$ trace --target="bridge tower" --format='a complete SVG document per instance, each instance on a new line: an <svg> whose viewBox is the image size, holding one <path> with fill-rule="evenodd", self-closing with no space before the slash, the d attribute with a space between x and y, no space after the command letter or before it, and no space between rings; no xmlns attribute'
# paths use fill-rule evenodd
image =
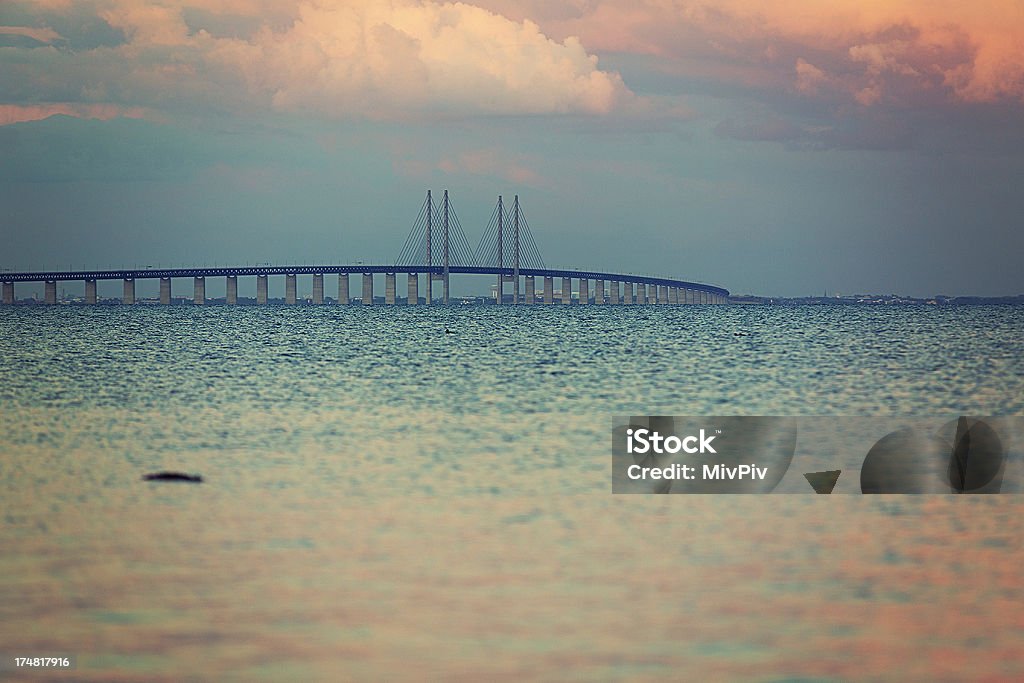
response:
<svg viewBox="0 0 1024 683"><path fill-rule="evenodd" d="M476 266L476 260L467 240L449 196L448 190L444 191L442 202L435 209L432 192L428 190L425 200L402 249L395 263L399 266L414 267L409 269L409 303L415 303L417 299L418 277L421 266L427 271L425 301L432 304L433 280L441 281L443 286L443 303L448 304L450 300L450 275L452 267ZM435 245L435 229L440 230L441 244ZM438 264L434 264L435 248L439 249Z"/></svg>
<svg viewBox="0 0 1024 683"><path fill-rule="evenodd" d="M514 203L513 212L514 218L514 262L513 285L513 305L519 305L520 253L519 214L519 202L518 193L514 197Z"/></svg>
<svg viewBox="0 0 1024 683"><path fill-rule="evenodd" d="M427 272L425 302L428 306L432 304L432 284L433 276L431 268L432 264L431 238L433 213L432 207L431 189L427 191L426 208L426 258Z"/></svg>
<svg viewBox="0 0 1024 683"><path fill-rule="evenodd" d="M449 302L449 208L448 189L444 190L443 207L443 233L444 237L443 248L443 272L442 276L443 280L443 304L448 306Z"/></svg>
<svg viewBox="0 0 1024 683"><path fill-rule="evenodd" d="M504 275L502 271L504 266L503 257L503 211L502 196L498 195L497 220L497 257L498 263L497 290L497 299L496 303L500 306L503 302L503 291Z"/></svg>

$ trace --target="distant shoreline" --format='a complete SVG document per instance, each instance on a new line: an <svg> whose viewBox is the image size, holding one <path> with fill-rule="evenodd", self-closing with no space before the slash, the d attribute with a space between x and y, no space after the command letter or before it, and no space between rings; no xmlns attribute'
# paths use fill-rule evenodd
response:
<svg viewBox="0 0 1024 683"><path fill-rule="evenodd" d="M736 304L771 305L933 305L941 306L958 305L1024 305L1024 295L987 297L977 296L952 296L939 295L931 297L914 297L891 294L858 294L846 296L771 297L751 295L729 296L729 303Z"/></svg>

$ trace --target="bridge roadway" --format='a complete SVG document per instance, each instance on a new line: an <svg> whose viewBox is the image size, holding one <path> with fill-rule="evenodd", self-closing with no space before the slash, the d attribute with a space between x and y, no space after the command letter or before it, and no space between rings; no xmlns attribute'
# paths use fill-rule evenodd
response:
<svg viewBox="0 0 1024 683"><path fill-rule="evenodd" d="M56 281L85 281L87 303L96 303L96 281L118 279L124 282L122 302L135 303L135 279L161 279L160 301L165 304L170 303L171 279L192 277L194 281L194 304L205 303L205 277L227 277L226 303L237 303L237 276L257 276L257 303L267 303L267 276L286 276L286 303L296 303L296 275L313 275L313 303L323 303L323 274L339 275L339 301L351 302L348 293L348 274L363 274L363 304L371 304L373 300L373 274L386 275L385 303L396 304L395 274L408 273L408 302L418 303L419 274L430 274L426 281L427 303L432 299L432 281L442 280L444 291L442 302L448 302L448 274L476 274L498 276L498 291L504 293L503 284L513 284L513 301L531 305L536 299L535 277L543 278L542 301L546 304L571 302L554 295L553 282L555 278L562 278L562 291L571 290L571 279L579 280L579 303L606 303L719 304L728 302L729 291L716 286L669 278L557 268L518 268L518 275L513 267L437 265L310 265L215 267L167 269L157 268L110 270L0 272L0 280L3 284L2 303L14 304L14 282L45 282L45 303L56 303ZM520 299L519 277L525 278L525 295ZM593 298L588 291L590 279L594 281Z"/></svg>

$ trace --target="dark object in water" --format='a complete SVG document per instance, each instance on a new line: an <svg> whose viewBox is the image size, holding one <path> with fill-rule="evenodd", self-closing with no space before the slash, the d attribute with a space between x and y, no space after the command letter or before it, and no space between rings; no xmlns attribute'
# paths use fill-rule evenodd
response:
<svg viewBox="0 0 1024 683"><path fill-rule="evenodd" d="M143 475L143 480L150 481L176 481L197 483L201 483L203 480L202 476L170 471L147 474Z"/></svg>
<svg viewBox="0 0 1024 683"><path fill-rule="evenodd" d="M454 334L450 329L446 328L445 329L445 334Z"/></svg>

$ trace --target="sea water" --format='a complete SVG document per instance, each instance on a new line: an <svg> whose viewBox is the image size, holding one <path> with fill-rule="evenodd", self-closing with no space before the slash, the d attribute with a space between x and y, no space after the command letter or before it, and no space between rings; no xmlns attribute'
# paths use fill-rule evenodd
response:
<svg viewBox="0 0 1024 683"><path fill-rule="evenodd" d="M1023 506L1018 496L699 496L611 495L610 452L612 415L820 415L886 419L1024 414L1024 308L1004 306L739 306L167 307L141 306L5 306L0 318L0 655L76 655L76 671L44 673L55 680L156 680L637 679L790 680L1017 678L1024 676ZM203 475L202 484L141 481L142 475L165 469ZM857 493L855 473L840 479L836 492ZM1012 460L1007 478L1024 481L1021 462Z"/></svg>

